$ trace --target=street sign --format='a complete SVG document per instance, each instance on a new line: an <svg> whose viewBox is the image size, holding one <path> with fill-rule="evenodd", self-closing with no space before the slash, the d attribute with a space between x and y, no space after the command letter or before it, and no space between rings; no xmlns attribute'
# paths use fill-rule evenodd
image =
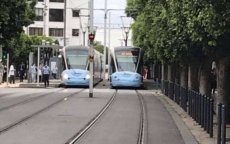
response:
<svg viewBox="0 0 230 144"><path fill-rule="evenodd" d="M88 36L90 41L93 41L95 37L95 34L91 33L90 32L89 36Z"/></svg>

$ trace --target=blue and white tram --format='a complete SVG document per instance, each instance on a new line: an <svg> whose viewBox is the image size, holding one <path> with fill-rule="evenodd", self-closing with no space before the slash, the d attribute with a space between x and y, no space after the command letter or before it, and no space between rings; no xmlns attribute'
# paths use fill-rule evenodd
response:
<svg viewBox="0 0 230 144"><path fill-rule="evenodd" d="M88 60L89 54L89 47L82 46L78 46L72 45L74 46L67 46L63 48L63 57L65 70L62 72L61 77L61 85L64 86L84 86L88 87L89 85L90 76L89 67L89 58ZM100 82L102 79L102 54L95 50L94 51L94 68L93 72L94 84Z"/></svg>
<svg viewBox="0 0 230 144"><path fill-rule="evenodd" d="M143 79L142 75L143 67L143 55L144 53L142 48L130 46L122 46L120 47L116 47L112 50L111 51L111 65L110 72L111 76L110 77L111 85L112 89L114 87L131 87L138 88L143 86Z"/></svg>

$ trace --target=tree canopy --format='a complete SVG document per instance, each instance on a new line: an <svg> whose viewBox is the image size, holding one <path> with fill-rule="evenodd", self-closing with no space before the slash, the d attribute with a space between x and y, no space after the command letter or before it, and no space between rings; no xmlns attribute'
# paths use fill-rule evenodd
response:
<svg viewBox="0 0 230 144"><path fill-rule="evenodd" d="M11 52L14 50L12 49L14 48L10 47L10 41L20 36L23 31L23 27L33 23L33 19L35 16L34 5L35 7L36 1L37 0L29 0L31 1L25 0L1 0L0 7L0 33L1 35L0 40L0 44L2 44L6 51Z"/></svg>
<svg viewBox="0 0 230 144"><path fill-rule="evenodd" d="M228 47L230 43L230 5L230 1L221 0L217 1L213 0L179 0L181 1L174 0L170 1L150 0L146 0L142 3L138 0L128 0L126 11L128 15L132 16L136 20L132 27L133 31L133 40L135 45L142 46L148 51L149 57L153 57L168 62L176 62L183 63L195 58L198 59L206 56L216 58L230 55L230 50ZM135 15L131 15L128 10L136 10Z"/></svg>

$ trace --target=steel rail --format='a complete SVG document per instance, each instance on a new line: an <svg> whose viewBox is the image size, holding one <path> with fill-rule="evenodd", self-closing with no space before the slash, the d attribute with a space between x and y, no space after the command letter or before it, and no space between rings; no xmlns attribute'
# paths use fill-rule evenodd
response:
<svg viewBox="0 0 230 144"><path fill-rule="evenodd" d="M35 97L29 98L24 100L10 105L0 108L0 112L6 110L10 109L11 108L15 107L22 104L26 104L26 103L34 101L41 98L45 97L49 95L60 91L64 89L61 89L61 90L53 92L51 92L39 95ZM26 95L30 95L32 94L28 94Z"/></svg>
<svg viewBox="0 0 230 144"><path fill-rule="evenodd" d="M78 132L64 144L73 144L79 140L89 129L93 126L104 113L111 105L114 101L117 94L117 90L116 90L113 95L108 102L100 112L83 128Z"/></svg>
<svg viewBox="0 0 230 144"><path fill-rule="evenodd" d="M147 142L146 138L147 136L146 132L147 126L147 120L146 109L145 107L143 95L141 94L136 90L136 92L138 96L140 104L141 113L140 122L140 126L139 131L137 144L143 144L147 143L146 140Z"/></svg>
<svg viewBox="0 0 230 144"><path fill-rule="evenodd" d="M0 134L1 134L17 126L26 121L30 119L36 115L37 115L47 110L60 103L65 101L66 98L70 98L77 94L78 94L85 90L86 89L83 89L77 92L77 93L75 92L62 98L47 106L29 115L24 117L19 120L15 121L15 122L4 127L0 129Z"/></svg>

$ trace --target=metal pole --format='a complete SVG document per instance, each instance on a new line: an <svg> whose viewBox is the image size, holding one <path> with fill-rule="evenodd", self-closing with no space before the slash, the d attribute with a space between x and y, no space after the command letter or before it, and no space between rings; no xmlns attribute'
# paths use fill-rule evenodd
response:
<svg viewBox="0 0 230 144"><path fill-rule="evenodd" d="M226 111L225 105L222 106L221 118L222 122L221 120L221 144L226 144L226 114L225 109Z"/></svg>
<svg viewBox="0 0 230 144"><path fill-rule="evenodd" d="M110 80L110 67L111 59L110 54L111 46L110 48L111 44L110 46L111 40L110 42L111 38L110 40L111 30L111 14L109 11L109 28L108 41L108 80Z"/></svg>
<svg viewBox="0 0 230 144"><path fill-rule="evenodd" d="M83 32L83 46L85 46L85 33L87 32Z"/></svg>
<svg viewBox="0 0 230 144"><path fill-rule="evenodd" d="M40 61L40 47L38 47L37 61L37 86L39 86L39 71L40 67L39 69Z"/></svg>
<svg viewBox="0 0 230 144"><path fill-rule="evenodd" d="M63 32L64 36L64 46L66 46L66 18L67 20L66 15L67 4L66 1L68 0L64 0L64 34Z"/></svg>
<svg viewBox="0 0 230 144"><path fill-rule="evenodd" d="M8 78L9 72L9 53L7 53L7 77L6 75L7 82L7 86L9 82L9 76Z"/></svg>
<svg viewBox="0 0 230 144"><path fill-rule="evenodd" d="M105 87L105 79L106 75L105 77L106 71L106 31L107 27L106 29L107 23L106 24L107 20L107 0L105 0L105 6L104 13L105 11L104 20L104 61L103 68L104 66L103 71L103 84Z"/></svg>
<svg viewBox="0 0 230 144"><path fill-rule="evenodd" d="M43 35L46 36L46 18L47 12L46 14L47 8L46 0L44 0L44 4L43 17Z"/></svg>
<svg viewBox="0 0 230 144"><path fill-rule="evenodd" d="M125 38L125 46L127 46L128 34L128 32L125 32L126 37Z"/></svg>
<svg viewBox="0 0 230 144"><path fill-rule="evenodd" d="M218 114L217 119L218 117L217 122L217 144L221 144L221 134L222 136L221 131L222 116L222 105L220 102L218 105L218 111L217 116Z"/></svg>
<svg viewBox="0 0 230 144"><path fill-rule="evenodd" d="M211 139L213 136L213 117L214 105L214 101L212 98L210 101L210 129L209 127L210 132L210 134L209 132Z"/></svg>
<svg viewBox="0 0 230 144"><path fill-rule="evenodd" d="M164 62L162 60L162 64L161 69L162 69L161 74L161 83L162 93L165 93L164 88Z"/></svg>
<svg viewBox="0 0 230 144"><path fill-rule="evenodd" d="M94 61L90 60L90 75L89 90L89 97L92 98L93 96L93 62ZM94 0L90 0L90 32L92 35L93 31L93 6L94 8L93 4ZM93 43L94 42L90 41L90 56L93 56Z"/></svg>

